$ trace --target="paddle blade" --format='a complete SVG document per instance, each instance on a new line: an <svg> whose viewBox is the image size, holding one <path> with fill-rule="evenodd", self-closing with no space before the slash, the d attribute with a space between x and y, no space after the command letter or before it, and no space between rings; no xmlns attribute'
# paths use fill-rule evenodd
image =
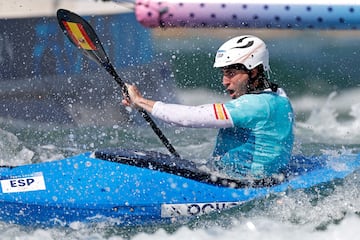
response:
<svg viewBox="0 0 360 240"><path fill-rule="evenodd" d="M84 55L102 65L106 65L110 62L107 56L99 39L94 30L91 26L86 20L74 13L64 9L59 9L57 12L57 16L58 22L60 26L64 33L74 45L82 51Z"/></svg>

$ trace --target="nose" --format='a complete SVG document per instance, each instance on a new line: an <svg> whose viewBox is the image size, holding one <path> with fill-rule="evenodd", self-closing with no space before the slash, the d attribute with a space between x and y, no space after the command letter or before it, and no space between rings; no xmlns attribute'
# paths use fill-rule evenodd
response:
<svg viewBox="0 0 360 240"><path fill-rule="evenodd" d="M229 78L224 75L222 78L222 82L223 86L227 87L230 83Z"/></svg>

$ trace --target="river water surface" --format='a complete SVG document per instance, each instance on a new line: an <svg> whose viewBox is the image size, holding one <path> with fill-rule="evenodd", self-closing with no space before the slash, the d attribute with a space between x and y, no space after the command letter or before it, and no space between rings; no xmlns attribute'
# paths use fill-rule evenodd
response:
<svg viewBox="0 0 360 240"><path fill-rule="evenodd" d="M0 239L138 239L177 239L230 239L265 240L273 239L314 240L357 239L360 234L360 219L358 213L360 209L360 180L358 172L333 185L324 186L321 190L317 189L293 191L250 202L242 206L219 214L217 213L202 217L181 225L123 228L102 224L87 226L75 223L68 228L29 228L0 222ZM356 64L358 47L351 36L340 38L332 36L328 42L325 37L320 38L312 32L307 40L287 44L275 54L273 71L277 81L282 82L292 101L296 114L295 141L294 154L316 155L324 153L336 156L360 151L360 105L359 72L358 67L349 67L350 62ZM134 148L167 152L149 127L144 124L119 123L103 126L63 126L25 122L12 119L0 119L0 160L2 165L14 165L55 160L86 151L110 147ZM176 128L159 123L160 127L182 157L204 162L210 155L214 144L216 130ZM177 101L188 104L196 104L228 100L218 88L213 88L200 83L196 86L187 84L193 80L189 76L188 82L179 81L176 90ZM167 53L174 66L175 77L179 77L182 57L189 59L188 52L182 53L183 46L175 46L164 40ZM277 41L271 37L270 51L276 51L286 40ZM305 58L304 45L314 50ZM323 48L316 48L311 44L316 39L315 44ZM340 60L336 61L334 56L341 56ZM303 80L293 81L303 75ZM192 71L185 74L200 74ZM201 56L189 54L197 59ZM287 69L293 65L293 72ZM286 74L279 74L283 69ZM316 70L316 74L308 74ZM214 45L211 41L206 44Z"/></svg>

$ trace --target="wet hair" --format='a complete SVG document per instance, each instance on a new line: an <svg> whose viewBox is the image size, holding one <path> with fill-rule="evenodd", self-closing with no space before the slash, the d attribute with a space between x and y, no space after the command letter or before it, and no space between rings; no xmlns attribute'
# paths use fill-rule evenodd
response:
<svg viewBox="0 0 360 240"><path fill-rule="evenodd" d="M249 76L248 93L258 93L266 89L270 88L273 91L271 92L276 92L278 88L278 85L271 82L270 82L265 73L263 65L262 64L255 67L258 69L258 73L253 79L251 76L251 71L248 72ZM251 88L250 84L255 84L256 81L256 85L255 87Z"/></svg>
<svg viewBox="0 0 360 240"><path fill-rule="evenodd" d="M249 93L258 93L264 90L269 88L274 92L276 92L278 88L278 85L273 83L269 81L266 75L264 68L265 67L261 64L256 67L258 71L258 74L253 78L251 73L252 69L251 70L247 68L246 67L245 65L237 63L237 64L230 65L222 68L225 69L233 69L246 71L249 77L248 92ZM250 85L254 85L255 83L256 81L256 85L255 87L251 87Z"/></svg>
<svg viewBox="0 0 360 240"><path fill-rule="evenodd" d="M243 70L249 72L250 70L246 68L246 66L242 64L238 63L236 64L234 64L223 67L222 69L227 70L225 69L230 69Z"/></svg>

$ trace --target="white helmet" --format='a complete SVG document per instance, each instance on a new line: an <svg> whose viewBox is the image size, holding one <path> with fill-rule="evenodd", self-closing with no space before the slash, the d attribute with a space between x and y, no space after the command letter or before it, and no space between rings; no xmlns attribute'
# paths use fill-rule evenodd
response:
<svg viewBox="0 0 360 240"><path fill-rule="evenodd" d="M269 60L269 55L268 50L266 44L262 40L257 37L250 35L243 35L231 39L224 43L218 50L216 54L215 61L213 66L218 68L219 67L224 67L235 64L242 64L249 70L250 70L261 64L263 65L265 71L270 71Z"/></svg>

